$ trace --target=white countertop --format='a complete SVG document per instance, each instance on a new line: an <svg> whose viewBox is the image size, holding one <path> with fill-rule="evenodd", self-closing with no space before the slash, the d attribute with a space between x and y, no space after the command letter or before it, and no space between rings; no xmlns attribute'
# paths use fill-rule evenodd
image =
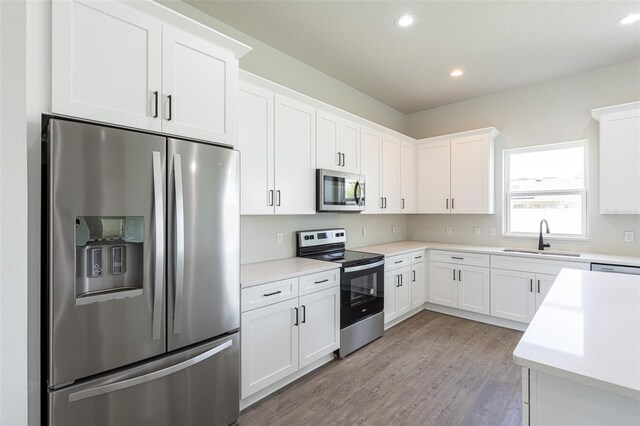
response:
<svg viewBox="0 0 640 426"><path fill-rule="evenodd" d="M598 388L640 401L640 276L563 269L551 289L513 353L514 362L518 365Z"/></svg>
<svg viewBox="0 0 640 426"><path fill-rule="evenodd" d="M354 248L352 250L362 251L381 254L388 256L424 249L449 250L454 251L483 253L493 255L503 255L521 257L532 259L542 259L559 260L588 263L594 262L599 263L635 266L640 266L640 256L634 256L616 255L593 253L583 253L578 257L567 256L548 254L540 254L509 252L504 252L504 247L484 246L478 246L432 242L414 241L402 241L391 243Z"/></svg>
<svg viewBox="0 0 640 426"><path fill-rule="evenodd" d="M249 287L266 283L329 270L339 268L339 265L335 263L297 257L283 259L242 265L241 264L240 276L241 288Z"/></svg>

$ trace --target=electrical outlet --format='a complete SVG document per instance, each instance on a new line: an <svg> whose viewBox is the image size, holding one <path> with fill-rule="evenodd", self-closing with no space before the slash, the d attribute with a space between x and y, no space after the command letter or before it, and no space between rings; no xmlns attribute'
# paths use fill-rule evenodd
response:
<svg viewBox="0 0 640 426"><path fill-rule="evenodd" d="M279 232L277 233L276 234L276 243L279 244L283 244L283 233Z"/></svg>
<svg viewBox="0 0 640 426"><path fill-rule="evenodd" d="M491 236L495 236L496 234L496 228L494 227L490 227L489 230L489 235Z"/></svg>
<svg viewBox="0 0 640 426"><path fill-rule="evenodd" d="M635 238L635 233L632 231L626 231L624 234L624 241L627 243L633 243Z"/></svg>
<svg viewBox="0 0 640 426"><path fill-rule="evenodd" d="M366 227L362 227L362 236L365 237L366 237Z"/></svg>
<svg viewBox="0 0 640 426"><path fill-rule="evenodd" d="M392 224L391 229L392 234L394 234L396 230L396 226L394 224L393 226Z"/></svg>
<svg viewBox="0 0 640 426"><path fill-rule="evenodd" d="M446 229L446 233L447 235L451 235L452 233L452 228L451 226L447 226Z"/></svg>
<svg viewBox="0 0 640 426"><path fill-rule="evenodd" d="M475 236L480 236L481 234L481 228L479 227L475 227L474 232Z"/></svg>

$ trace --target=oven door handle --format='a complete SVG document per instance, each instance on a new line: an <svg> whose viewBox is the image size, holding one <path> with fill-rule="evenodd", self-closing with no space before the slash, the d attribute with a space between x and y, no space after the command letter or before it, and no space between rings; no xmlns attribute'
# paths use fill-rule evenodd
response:
<svg viewBox="0 0 640 426"><path fill-rule="evenodd" d="M348 267L344 269L344 273L348 273L371 269L375 268L384 264L384 260L383 260L370 264L362 265L360 266Z"/></svg>

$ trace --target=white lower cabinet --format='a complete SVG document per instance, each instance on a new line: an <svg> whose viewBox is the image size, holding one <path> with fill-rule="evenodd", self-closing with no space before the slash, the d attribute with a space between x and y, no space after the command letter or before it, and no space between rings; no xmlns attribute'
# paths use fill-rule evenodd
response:
<svg viewBox="0 0 640 426"><path fill-rule="evenodd" d="M454 259L460 263L451 263L434 261L430 261L429 299L431 303L488 315L490 311L490 272L489 267L469 265L465 264L465 259L469 256L469 262L476 264L489 264L489 257L485 255L470 254L458 255ZM433 258L445 258L450 257L448 252L437 252L433 251Z"/></svg>
<svg viewBox="0 0 640 426"><path fill-rule="evenodd" d="M554 281L562 268L585 270L589 270L589 263L585 262L534 259L497 255L491 257L491 315L502 318L525 323L529 323L541 305L544 299L550 290Z"/></svg>
<svg viewBox="0 0 640 426"><path fill-rule="evenodd" d="M339 349L340 343L340 287L333 288L304 296L299 298L300 311L299 326L299 367L301 368L319 359L325 355Z"/></svg>
<svg viewBox="0 0 640 426"><path fill-rule="evenodd" d="M241 398L245 398L281 380L340 348L340 284L334 279L340 272L337 270L323 272L242 289L241 340ZM309 282L333 282L335 286L315 291L304 290L309 294L298 295L299 281Z"/></svg>
<svg viewBox="0 0 640 426"><path fill-rule="evenodd" d="M408 265L401 268L391 270L385 273L384 314L385 323L393 320L408 312L411 308L411 281L410 283L411 269Z"/></svg>
<svg viewBox="0 0 640 426"><path fill-rule="evenodd" d="M412 274L411 281L411 308L414 309L419 307L423 305L426 301L426 290L425 271L424 264L421 260L419 263L412 264L411 269Z"/></svg>

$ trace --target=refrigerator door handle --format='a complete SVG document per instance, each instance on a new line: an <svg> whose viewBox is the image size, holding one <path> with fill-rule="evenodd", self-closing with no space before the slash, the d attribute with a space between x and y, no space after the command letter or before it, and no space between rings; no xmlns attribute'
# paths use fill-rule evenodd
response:
<svg viewBox="0 0 640 426"><path fill-rule="evenodd" d="M183 187L181 163L181 154L174 154L174 176L175 198L176 241L175 254L175 295L174 318L174 328L173 333L178 334L181 330L183 299L184 273L184 253L185 249L184 234L184 204Z"/></svg>
<svg viewBox="0 0 640 426"><path fill-rule="evenodd" d="M164 209L162 179L161 160L161 153L157 151L153 151L153 167L154 201L155 225L155 264L154 287L153 303L152 324L152 339L157 341L160 337L161 325L163 283L164 273Z"/></svg>
<svg viewBox="0 0 640 426"><path fill-rule="evenodd" d="M166 368L136 377L76 392L69 395L69 402L73 402L132 387L140 384L147 383L178 372L197 364L215 355L232 346L232 339L220 345L190 359Z"/></svg>

